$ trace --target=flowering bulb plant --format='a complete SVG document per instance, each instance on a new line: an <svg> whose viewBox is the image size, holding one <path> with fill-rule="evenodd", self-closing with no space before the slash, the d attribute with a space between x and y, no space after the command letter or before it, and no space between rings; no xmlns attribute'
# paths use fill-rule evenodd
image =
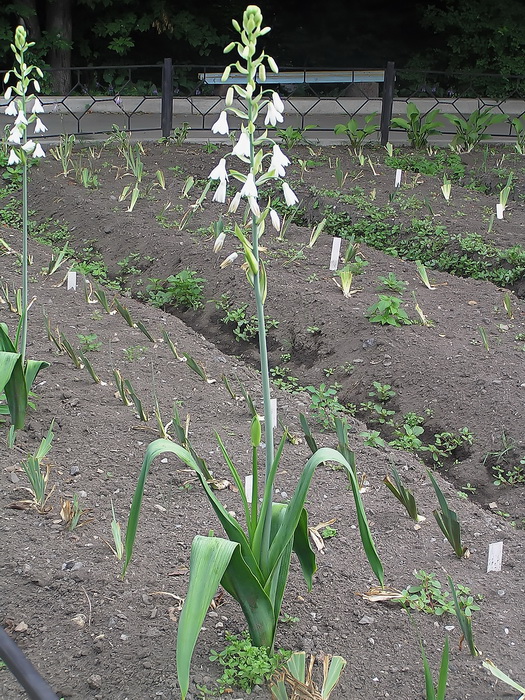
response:
<svg viewBox="0 0 525 700"><path fill-rule="evenodd" d="M33 128L32 136L43 133L47 130L39 115L45 110L37 96L40 88L37 78L43 76L40 68L26 64L25 54L35 43L27 41L25 28L19 25L15 32L14 42L11 47L15 57L15 67L5 73L4 84L9 83L12 78L16 79L15 84L6 88L4 98L8 103L5 109L5 115L16 117L7 137L9 151L8 166L21 166L22 170L22 312L14 343L9 337L6 324L0 324L0 396L4 391L11 420L11 430L17 430L24 426L30 388L39 370L49 365L45 362L26 360L28 297L28 163L29 157L40 158L45 155L41 145L28 136L29 127ZM0 405L0 414L5 412L5 406Z"/></svg>
<svg viewBox="0 0 525 700"><path fill-rule="evenodd" d="M4 94L4 99L9 102L5 110L6 115L15 117L14 123L8 134L7 141L10 148L8 166L21 164L23 169L22 195L23 215L22 287L22 304L23 310L21 336L21 354L24 361L27 338L27 312L28 290L27 274L28 252L27 248L28 236L28 222L27 170L29 157L40 158L45 155L41 145L28 136L28 128L34 124L32 136L47 131L39 115L45 111L37 95L41 91L37 77L42 78L43 74L39 67L26 64L25 54L35 43L28 42L25 28L19 25L15 32L14 42L11 47L15 57L15 67L5 73L4 80L5 85L14 77L16 81L15 85L7 87ZM12 100L13 93L17 96Z"/></svg>
<svg viewBox="0 0 525 700"><path fill-rule="evenodd" d="M241 37L227 46L225 52L237 51L240 58L225 69L222 81L227 81L233 67L245 78L244 86L234 85L228 88L224 108L212 128L213 132L225 135L229 133L228 115L233 114L241 120L240 135L230 154L243 162L245 172L227 168L226 158L222 158L208 177L219 182L212 200L225 204L230 177L242 185L229 204L229 212L235 212L244 197L248 210L242 225L234 224L234 235L240 244L239 249L224 260L221 267L232 263L241 254L244 258L243 267L253 288L257 315L264 414L262 421L258 415L253 416L250 438L252 453L251 475L245 482L219 437L219 447L240 495L244 512L245 528L222 505L190 451L168 440L154 440L147 449L132 504L126 532L124 574L131 558L146 476L154 459L163 452L172 452L197 473L210 502L228 538L196 536L192 543L189 587L178 625L176 663L182 698L188 693L191 657L209 605L220 584L241 605L253 645L272 648L288 576L292 552L298 556L304 578L310 589L316 568L315 557L308 540L307 514L304 505L315 467L328 461L337 463L347 471L352 487L361 538L369 563L382 586L383 570L369 528L354 471L341 452L327 448L317 450L305 464L294 492L288 503L273 503L273 485L285 443L284 435L275 450L274 441L264 311L267 287L264 264L260 256L259 241L264 232L267 217L278 231L280 224L279 217L269 204L262 209L259 200L260 187L270 179L280 180L285 201L290 206L298 201L291 187L283 179L290 161L264 130L261 135L256 135L256 121L261 111L266 110L264 123L274 125L283 120L284 105L276 92L264 88L267 67L275 73L279 72L275 60L263 52L257 56L257 40L270 30L262 27L262 14L257 6L248 6L243 15L242 27L235 19L232 24ZM220 230L215 242L215 252L220 251L225 239L225 230ZM259 470L259 453L264 453L264 475ZM234 106L235 92L246 107Z"/></svg>

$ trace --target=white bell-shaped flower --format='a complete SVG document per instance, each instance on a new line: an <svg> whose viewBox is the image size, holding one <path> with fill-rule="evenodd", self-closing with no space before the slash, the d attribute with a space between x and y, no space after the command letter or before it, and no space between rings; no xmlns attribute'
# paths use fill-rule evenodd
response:
<svg viewBox="0 0 525 700"><path fill-rule="evenodd" d="M44 111L43 105L37 97L35 97L32 109L32 113L43 113Z"/></svg>
<svg viewBox="0 0 525 700"><path fill-rule="evenodd" d="M227 112L223 110L220 114L217 120L211 128L212 133L217 133L225 135L229 134L229 127L227 119Z"/></svg>
<svg viewBox="0 0 525 700"><path fill-rule="evenodd" d="M218 179L222 181L228 181L228 174L226 168L226 160L222 157L217 165L214 169L213 169L209 175L209 179L213 180Z"/></svg>
<svg viewBox="0 0 525 700"><path fill-rule="evenodd" d="M43 123L40 118L37 118L35 122L34 132L35 134L42 133L43 133L48 130L46 126Z"/></svg>
<svg viewBox="0 0 525 700"><path fill-rule="evenodd" d="M253 173L250 172L247 176L246 180L240 192L241 196L252 197L257 198L258 194L257 189L255 182Z"/></svg>
<svg viewBox="0 0 525 700"><path fill-rule="evenodd" d="M239 157L250 157L250 141L249 136L247 132L243 131L240 136L238 141L232 151L232 154Z"/></svg>
<svg viewBox="0 0 525 700"><path fill-rule="evenodd" d="M287 206L293 206L298 203L298 198L294 192L286 182L283 182L282 187L283 193L285 200Z"/></svg>
<svg viewBox="0 0 525 700"><path fill-rule="evenodd" d="M217 188L213 196L212 201L222 203L224 203L226 198L227 181L225 179L221 179Z"/></svg>
<svg viewBox="0 0 525 700"><path fill-rule="evenodd" d="M18 112L15 99L14 101L13 99L7 106L4 111L6 115L11 116L16 116Z"/></svg>
<svg viewBox="0 0 525 700"><path fill-rule="evenodd" d="M11 149L8 161L8 166L13 165L19 164L20 163L20 159L16 153L14 149Z"/></svg>

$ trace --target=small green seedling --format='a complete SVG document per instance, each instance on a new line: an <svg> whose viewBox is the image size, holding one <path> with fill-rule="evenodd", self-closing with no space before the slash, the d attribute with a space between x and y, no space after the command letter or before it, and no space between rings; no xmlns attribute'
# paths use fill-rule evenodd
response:
<svg viewBox="0 0 525 700"><path fill-rule="evenodd" d="M399 501L403 505L411 519L415 522L418 523L426 520L426 518L418 514L416 502L413 494L403 483L398 471L394 468L392 468L392 478L388 475L382 480L385 485Z"/></svg>
<svg viewBox="0 0 525 700"><path fill-rule="evenodd" d="M443 494L431 472L427 471L428 475L431 481L438 499L441 509L433 511L434 516L441 530L453 549L458 558L468 558L470 553L467 547L462 544L461 539L461 530L456 511L451 510Z"/></svg>
<svg viewBox="0 0 525 700"><path fill-rule="evenodd" d="M402 300L398 297L383 294L379 294L377 302L373 304L366 310L366 315L371 323L379 323L382 325L390 325L398 327L404 325L408 325L412 323L405 310L401 308Z"/></svg>

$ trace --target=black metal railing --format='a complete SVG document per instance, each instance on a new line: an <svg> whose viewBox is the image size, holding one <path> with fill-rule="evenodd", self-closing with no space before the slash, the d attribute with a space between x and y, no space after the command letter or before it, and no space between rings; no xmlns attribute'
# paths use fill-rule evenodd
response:
<svg viewBox="0 0 525 700"><path fill-rule="evenodd" d="M188 124L191 132L202 133L209 130L223 101L221 86L207 83L206 75L222 73L222 67L203 65L176 65L167 57L162 64L146 65L118 65L75 67L69 69L69 91L59 97L46 96L45 91L53 82L51 68L44 71L42 100L47 112L61 117L45 137L56 137L63 133L90 136L107 133L118 120L118 126L132 132L170 135L176 118ZM383 80L372 84L343 80L339 84L307 81L307 76L316 71L330 73L330 68L316 69L282 68L282 72L295 72L298 77L297 83L276 84L276 88L287 102L287 123L303 131L307 126L313 135L317 132L333 133L335 123L368 114L375 109L379 115L382 144L388 142L392 113L404 114L408 100L417 102L425 114L437 108L444 112L457 114L467 118L472 110L490 108L495 112L504 113L509 100L525 100L525 76L506 76L467 72L446 72L397 69L390 61L383 72ZM332 124L314 125L315 115L323 113L324 108L335 116ZM493 131L498 137L511 138L511 122L506 122ZM522 118L525 113L524 105L514 105L513 116ZM456 133L448 120L444 120L442 134ZM475 105L465 103L464 99L475 99ZM336 73L351 73L337 68ZM0 118L0 126L8 121Z"/></svg>

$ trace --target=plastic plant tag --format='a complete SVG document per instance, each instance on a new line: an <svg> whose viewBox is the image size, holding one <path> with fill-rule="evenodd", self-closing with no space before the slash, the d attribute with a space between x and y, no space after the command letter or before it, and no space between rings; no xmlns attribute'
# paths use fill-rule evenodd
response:
<svg viewBox="0 0 525 700"><path fill-rule="evenodd" d="M246 498L248 503L251 503L252 494L253 482L253 476L252 474L245 476L245 488Z"/></svg>
<svg viewBox="0 0 525 700"><path fill-rule="evenodd" d="M401 169L396 169L395 176L395 180L394 185L396 188L400 186L401 183L402 171Z"/></svg>
<svg viewBox="0 0 525 700"><path fill-rule="evenodd" d="M329 267L330 271L335 271L338 267L339 257L341 245L341 238L337 237L334 237L332 246L330 262L330 266Z"/></svg>
<svg viewBox="0 0 525 700"><path fill-rule="evenodd" d="M503 220L501 219L505 218L503 216L504 208L502 204L501 203L497 203L496 206L496 213L497 219Z"/></svg>
<svg viewBox="0 0 525 700"><path fill-rule="evenodd" d="M503 542L499 541L490 544L489 546L487 568L487 573L493 571L497 572L501 571L502 561L502 556Z"/></svg>
<svg viewBox="0 0 525 700"><path fill-rule="evenodd" d="M276 398L272 398L271 400L270 398L271 415L272 421L272 429L275 429L277 426L277 400Z"/></svg>
<svg viewBox="0 0 525 700"><path fill-rule="evenodd" d="M69 270L67 276L67 290L76 290L77 288L77 275L76 271Z"/></svg>

